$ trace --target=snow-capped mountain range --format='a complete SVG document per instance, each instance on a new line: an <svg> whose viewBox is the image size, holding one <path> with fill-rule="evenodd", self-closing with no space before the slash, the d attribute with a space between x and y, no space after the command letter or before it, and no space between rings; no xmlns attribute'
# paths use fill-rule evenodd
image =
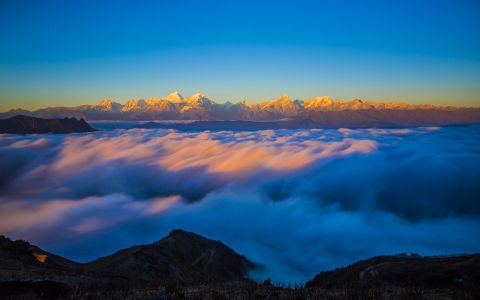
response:
<svg viewBox="0 0 480 300"><path fill-rule="evenodd" d="M417 105L395 102L377 102L358 99L347 101L335 100L328 96L323 96L305 100L293 100L287 95L283 95L279 98L270 100L257 104L242 101L235 103L228 102L219 104L211 100L205 95L200 92L184 98L179 92L174 92L162 98L132 99L122 104L106 98L96 105L83 105L75 107L58 107L46 108L33 111L18 109L0 113L0 118L5 118L20 114L44 118L55 118L72 117L83 118L87 120L272 120L304 118L315 120L327 117L344 118L357 115L380 116L394 112L413 115L419 112L423 115L427 112L436 112L447 117L462 111L462 115L474 113L474 119L478 117L479 108L462 108L427 105Z"/></svg>

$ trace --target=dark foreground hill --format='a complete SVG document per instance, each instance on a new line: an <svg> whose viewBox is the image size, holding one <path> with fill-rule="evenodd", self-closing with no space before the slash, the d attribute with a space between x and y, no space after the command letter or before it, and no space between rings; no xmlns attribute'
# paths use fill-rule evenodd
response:
<svg viewBox="0 0 480 300"><path fill-rule="evenodd" d="M228 282L249 282L246 276L248 270L254 266L243 256L236 253L221 242L207 239L198 235L180 230L174 230L166 237L152 244L135 246L117 252L109 256L103 257L89 263L82 264L68 260L45 251L24 241L13 241L0 235L0 298L15 295L14 299L23 299L25 293L36 295L41 298L43 291L48 293L51 297L66 297L81 298L87 294L96 294L95 298L103 298L109 296L115 298L124 293L132 293L136 291L145 295L152 291L159 294L159 289L169 286L192 286ZM113 293L103 294L105 290Z"/></svg>
<svg viewBox="0 0 480 300"><path fill-rule="evenodd" d="M187 285L205 284L216 282L239 280L246 278L246 272L254 266L245 257L236 253L219 241L210 240L196 234L179 230L174 230L166 237L159 241L152 244L135 246L119 251L112 255L100 258L86 265L89 270L108 271L115 275L133 279L144 282L160 285L167 282L176 283Z"/></svg>
<svg viewBox="0 0 480 300"><path fill-rule="evenodd" d="M83 119L78 120L74 118L52 119L45 119L22 115L18 115L8 119L0 120L0 133L23 134L30 134L37 133L35 134L50 133L64 133L87 132L96 131Z"/></svg>
<svg viewBox="0 0 480 300"><path fill-rule="evenodd" d="M306 287L339 288L346 286L355 286L359 288L380 287L387 287L394 286L406 288L411 287L424 290L433 289L454 289L460 287L470 290L479 288L480 282L480 254L474 255L427 257L415 255L380 256L361 261L344 268L340 268L332 271L321 272L305 284Z"/></svg>
<svg viewBox="0 0 480 300"><path fill-rule="evenodd" d="M320 273L303 287L281 287L272 285L268 280L261 284L249 280L246 275L254 266L247 258L236 253L222 243L180 230L174 230L165 238L152 244L135 246L85 264L77 263L47 252L24 241L16 241L0 236L0 299L473 299L480 299L480 254L444 257L426 257L402 255L376 257L356 263L347 267Z"/></svg>

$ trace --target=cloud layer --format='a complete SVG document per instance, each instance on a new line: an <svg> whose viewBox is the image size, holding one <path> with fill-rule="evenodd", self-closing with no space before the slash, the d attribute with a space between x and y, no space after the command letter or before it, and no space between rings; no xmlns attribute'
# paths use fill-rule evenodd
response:
<svg viewBox="0 0 480 300"><path fill-rule="evenodd" d="M0 134L0 233L30 240L47 249L77 260L86 261L128 246L158 240L173 228L184 228L224 242L264 267L251 274L256 278L272 277L275 281L302 281L325 269L335 267L374 255L402 252L419 252L423 254L443 254L480 251L480 203L477 198L480 193L480 126L466 127L394 129L274 130L247 132L220 131L184 132L157 129L109 130L89 134L16 136Z"/></svg>

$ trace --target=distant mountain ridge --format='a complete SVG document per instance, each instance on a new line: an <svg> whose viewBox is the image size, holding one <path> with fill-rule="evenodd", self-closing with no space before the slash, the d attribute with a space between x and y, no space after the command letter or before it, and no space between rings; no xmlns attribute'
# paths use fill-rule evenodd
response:
<svg viewBox="0 0 480 300"><path fill-rule="evenodd" d="M288 119L310 119L317 121L324 118L335 119L353 116L358 119L360 114L365 119L380 119L377 123L394 124L401 123L400 125L412 123L418 123L424 119L429 124L435 124L443 122L429 122L430 118L437 119L435 115L441 115L440 121L446 116L448 123L473 123L480 122L480 108L463 108L447 106L418 105L396 102L378 102L356 99L344 102L339 100L335 100L328 96L323 96L305 100L293 100L287 95L283 95L279 98L270 100L257 104L241 101L237 103L228 102L219 104L211 100L204 94L198 93L184 98L179 92L174 92L162 98L136 99L128 100L124 105L106 98L96 105L84 105L73 107L53 107L29 111L21 109L16 109L0 113L0 118L8 118L19 114L45 118L60 118L69 117L82 118L88 120L206 120L210 121L225 120L259 121ZM410 118L409 114L420 112L421 116L415 116L413 122L395 120L391 121L389 115L393 112L404 112L408 115L402 118Z"/></svg>

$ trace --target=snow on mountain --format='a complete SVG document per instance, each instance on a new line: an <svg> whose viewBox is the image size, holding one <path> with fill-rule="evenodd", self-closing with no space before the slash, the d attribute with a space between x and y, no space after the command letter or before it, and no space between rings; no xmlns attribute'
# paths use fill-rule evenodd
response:
<svg viewBox="0 0 480 300"><path fill-rule="evenodd" d="M211 100L205 95L201 93L197 93L193 95L184 99L185 105L181 107L179 111L182 116L182 119L194 119L203 120L210 119L211 116L216 107L220 109L221 105L217 104Z"/></svg>
<svg viewBox="0 0 480 300"><path fill-rule="evenodd" d="M303 103L305 109L318 110L328 110L332 108L334 104L334 100L332 100L332 98L328 96L320 96L322 97L317 97L305 100Z"/></svg>
<svg viewBox="0 0 480 300"><path fill-rule="evenodd" d="M123 105L122 110L124 112L137 111L142 109L148 104L142 99L130 99Z"/></svg>
<svg viewBox="0 0 480 300"><path fill-rule="evenodd" d="M318 120L325 117L322 113L337 112L337 118L341 116L347 121L355 111L361 113L364 118L370 119L385 113L397 112L397 118L408 118L410 114L428 111L435 111L435 118L439 120L443 118L449 118L448 112L460 110L462 108L431 106L433 105L415 105L397 102L377 102L359 99L355 99L348 101L335 100L328 96L322 96L304 100L292 100L286 93L279 98L273 99L257 104L252 104L244 100L234 103L229 102L218 104L208 98L205 94L197 93L184 98L179 92L176 91L162 98L130 99L123 105L110 99L103 99L100 103L92 105L83 105L75 107L57 107L41 109L34 111L16 110L0 113L0 118L5 118L20 114L46 118L76 117L91 120L145 120L168 119L203 120L276 120L286 118L306 118ZM464 108L463 111L476 114L479 109L473 109ZM358 113L354 117L359 118Z"/></svg>
<svg viewBox="0 0 480 300"><path fill-rule="evenodd" d="M263 103L258 104L258 110L263 111L269 112L274 114L283 115L284 117L288 117L296 115L299 111L303 109L303 107L299 101L292 101L290 97L286 93L278 99L273 99Z"/></svg>
<svg viewBox="0 0 480 300"><path fill-rule="evenodd" d="M174 103L171 102L167 100L158 98L152 98L145 100L145 101L147 105L144 108L145 111L157 111L164 112L169 111L167 112L177 111L176 107L175 107Z"/></svg>
<svg viewBox="0 0 480 300"><path fill-rule="evenodd" d="M213 105L217 104L211 100L205 95L201 93L196 93L191 96L184 99L188 106L195 107L202 107L206 108L212 105Z"/></svg>
<svg viewBox="0 0 480 300"><path fill-rule="evenodd" d="M93 109L102 111L107 112L116 112L121 111L122 107L123 106L119 103L112 101L114 100L108 99L103 99L101 102L93 106Z"/></svg>
<svg viewBox="0 0 480 300"><path fill-rule="evenodd" d="M163 99L173 103L180 103L184 102L184 99L178 91L174 91L176 92L171 93L164 98Z"/></svg>

